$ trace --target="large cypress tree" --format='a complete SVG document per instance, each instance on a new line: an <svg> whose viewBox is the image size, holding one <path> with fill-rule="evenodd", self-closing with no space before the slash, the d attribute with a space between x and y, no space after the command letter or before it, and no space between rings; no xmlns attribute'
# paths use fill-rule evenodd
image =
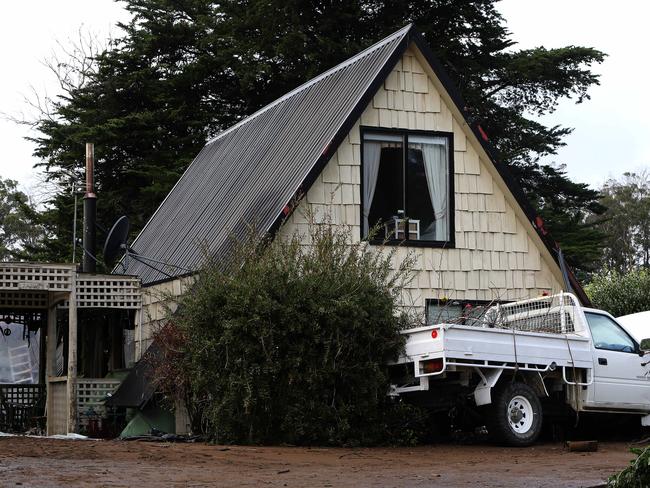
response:
<svg viewBox="0 0 650 488"><path fill-rule="evenodd" d="M133 15L132 21L122 27L125 33L96 58L96 69L79 88L73 90L55 106L55 118L45 117L39 122L36 153L52 180L60 183L62 189L53 202L57 211L49 213L46 218L53 235L62 240L50 243L51 258L65 259L71 224L69 173L81 166L84 141L96 142L100 214L105 225L122 212L131 216L135 232L140 229L208 137L409 22L414 22L457 84L472 113L489 135L501 161L513 170L533 204L539 209L555 239L564 247L572 264L588 270L599 261L601 234L585 226L585 218L601 212L597 192L568 179L562 168L541 165L539 158L557 152L570 128L545 126L532 116L551 113L560 99L570 97L581 103L598 79L589 68L605 56L595 49L582 47L516 50L493 0L421 0L415 1L375 0L335 2L284 0L228 0L216 3L206 0L125 0L126 7Z"/></svg>

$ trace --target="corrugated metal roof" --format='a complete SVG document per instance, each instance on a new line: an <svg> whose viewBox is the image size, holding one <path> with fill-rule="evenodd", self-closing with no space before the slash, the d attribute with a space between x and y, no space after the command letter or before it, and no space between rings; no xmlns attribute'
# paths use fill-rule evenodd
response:
<svg viewBox="0 0 650 488"><path fill-rule="evenodd" d="M417 30L410 24L346 61L302 85L221 133L204 147L157 210L131 246L141 256L172 265L167 267L154 263L164 273L129 258L123 272L139 276L145 285L187 274L200 268L208 252L212 256L224 256L231 247L232 237L241 238L252 224L259 231L269 231L280 222L283 209L298 195L306 191L354 123L378 87L411 42L421 51L495 167L527 216L531 224L559 266L557 245L544 228L537 225L538 216L515 179L504 165L496 163L495 152L477 121L468 118L462 96ZM570 269L571 284L583 304L589 304L589 299Z"/></svg>
<svg viewBox="0 0 650 488"><path fill-rule="evenodd" d="M301 86L221 133L207 144L191 164L132 244L133 251L144 257L176 266L154 266L163 269L165 274L129 258L124 273L140 276L144 284L162 281L199 269L207 253L214 256L224 255L231 243L231 236L242 237L250 225L261 231L267 231L275 224L283 209L294 197L322 157L362 102L367 103L368 90L393 67L408 37L409 25L346 61Z"/></svg>

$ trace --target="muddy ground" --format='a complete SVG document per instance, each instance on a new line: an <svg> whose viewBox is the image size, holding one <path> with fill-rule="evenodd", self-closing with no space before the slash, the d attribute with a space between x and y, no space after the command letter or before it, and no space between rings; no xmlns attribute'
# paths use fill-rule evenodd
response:
<svg viewBox="0 0 650 488"><path fill-rule="evenodd" d="M456 445L450 444L409 448L383 448L361 449L275 447L229 447L201 444L172 444L126 441L60 440L18 437L0 437L0 486L41 487L45 486L102 487L218 486L223 487L454 487L581 487L598 486L611 474L627 465L632 456L629 452L630 443L618 442L600 443L598 453L568 453L560 443L542 444L529 448L507 448L488 445Z"/></svg>

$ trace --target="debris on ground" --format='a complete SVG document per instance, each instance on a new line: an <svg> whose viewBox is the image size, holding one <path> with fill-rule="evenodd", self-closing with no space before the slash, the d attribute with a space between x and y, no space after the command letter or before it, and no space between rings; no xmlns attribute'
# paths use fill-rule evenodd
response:
<svg viewBox="0 0 650 488"><path fill-rule="evenodd" d="M594 440L587 441L570 441L566 442L566 446L569 452L596 452L598 449L598 441Z"/></svg>

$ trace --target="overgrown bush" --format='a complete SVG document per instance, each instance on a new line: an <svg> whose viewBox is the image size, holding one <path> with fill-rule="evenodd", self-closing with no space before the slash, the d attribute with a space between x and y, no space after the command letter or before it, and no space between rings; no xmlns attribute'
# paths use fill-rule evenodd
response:
<svg viewBox="0 0 650 488"><path fill-rule="evenodd" d="M182 298L169 326L177 328L186 341L182 357L175 357L176 366L188 376L193 404L201 406L202 430L216 441L223 443L274 443L340 445L368 445L380 443L413 443L422 429L423 413L415 407L391 400L388 396L387 362L397 357L404 344L399 332L405 321L397 306L402 284L410 275L409 259L396 270L391 270L392 253L365 252L362 244L350 244L349 232L330 225L311 225L309 246L301 245L301 239L250 240L237 246L229 265L213 262L203 270L191 291Z"/></svg>
<svg viewBox="0 0 650 488"><path fill-rule="evenodd" d="M607 488L647 488L650 484L650 446L644 449L632 448L631 451L638 456L630 462L630 465L619 473L611 476L608 480Z"/></svg>
<svg viewBox="0 0 650 488"><path fill-rule="evenodd" d="M615 316L620 316L638 312L650 310L650 271L641 269L622 274L615 271L606 271L594 277L590 284L586 287L586 291L595 307L603 309Z"/></svg>

